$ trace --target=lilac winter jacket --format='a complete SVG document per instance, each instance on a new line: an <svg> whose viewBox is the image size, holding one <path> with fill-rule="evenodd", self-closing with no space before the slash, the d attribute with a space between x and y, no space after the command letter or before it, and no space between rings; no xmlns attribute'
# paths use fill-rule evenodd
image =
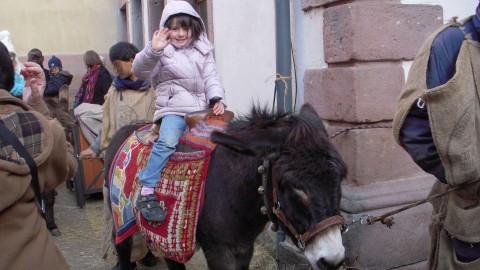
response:
<svg viewBox="0 0 480 270"><path fill-rule="evenodd" d="M140 80L151 80L152 84L155 88L156 100L156 110L153 121L156 121L167 115L173 114L182 116L189 112L200 110L207 108L210 99L214 97L218 97L222 98L222 102L226 105L224 90L221 84L213 54L213 45L209 42L205 33L201 33L199 40L183 48L177 48L173 44L169 44L163 51L157 52L152 50L151 42L139 53L137 54L133 63L132 71ZM195 10L186 1L174 1L165 7L160 24L162 28L169 16L180 13L186 13L201 19Z"/></svg>

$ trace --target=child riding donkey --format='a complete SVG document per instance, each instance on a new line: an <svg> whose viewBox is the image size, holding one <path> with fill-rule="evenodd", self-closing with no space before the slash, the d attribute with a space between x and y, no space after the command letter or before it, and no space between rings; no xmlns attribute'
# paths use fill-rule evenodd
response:
<svg viewBox="0 0 480 270"><path fill-rule="evenodd" d="M138 175L139 179L142 183L141 193L137 200L137 206L145 220L161 222L167 217L161 208L154 191L159 181L161 173L171 155L175 150L179 140L187 125L184 119L186 113L206 109L210 104L215 115L223 114L225 110L225 99L224 90L221 85L213 54L213 45L209 42L205 30L205 25L196 11L186 1L173 1L165 6L160 23L160 29L154 32L152 39L147 45L135 58L132 69L134 74L142 80L151 80L153 85L156 85L156 110L153 120L159 128L159 138L154 144L146 166Z"/></svg>

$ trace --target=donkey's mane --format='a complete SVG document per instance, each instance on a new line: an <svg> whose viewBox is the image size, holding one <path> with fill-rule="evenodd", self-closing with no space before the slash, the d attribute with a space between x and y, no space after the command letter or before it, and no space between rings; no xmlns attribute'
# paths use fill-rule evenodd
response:
<svg viewBox="0 0 480 270"><path fill-rule="evenodd" d="M265 106L266 107L261 107L258 105L253 105L249 114L237 117L229 126L227 132L233 132L249 130L257 130L276 129L286 135L286 142L295 144L300 143L306 143L305 138L308 138L307 142L314 143L323 147L327 146L329 140L323 126L319 127L315 126L316 123L313 123L306 118L296 113L287 112L289 113L273 112Z"/></svg>
<svg viewBox="0 0 480 270"><path fill-rule="evenodd" d="M272 112L266 107L261 108L259 105L253 105L249 113L249 114L239 116L232 121L228 129L232 131L251 130L257 130L270 128L278 126L278 120L285 118L290 114L286 113Z"/></svg>

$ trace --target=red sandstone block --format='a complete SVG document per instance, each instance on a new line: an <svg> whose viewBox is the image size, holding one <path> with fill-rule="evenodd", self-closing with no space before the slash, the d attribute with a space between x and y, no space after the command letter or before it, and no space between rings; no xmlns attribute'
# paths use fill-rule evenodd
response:
<svg viewBox="0 0 480 270"><path fill-rule="evenodd" d="M325 59L326 63L334 63L354 61L404 60L412 60L427 37L443 23L442 7L438 5L409 5L362 2L354 2L325 9L324 18L324 39Z"/></svg>
<svg viewBox="0 0 480 270"><path fill-rule="evenodd" d="M345 122L375 122L383 120L392 120L394 116L399 95L405 81L403 68L398 64L393 65L377 64L360 67L332 68L307 70L304 78L305 86L305 100L312 104L323 119Z"/></svg>
<svg viewBox="0 0 480 270"><path fill-rule="evenodd" d="M405 150L400 147L394 140L391 128L374 128L370 129L366 129L350 130L331 139L348 167L348 175L342 184L354 187L410 177L424 173L412 160ZM357 126L355 124L349 125L341 124L343 125L332 125L327 128L329 134L334 134L347 127ZM389 125L390 122L381 124Z"/></svg>

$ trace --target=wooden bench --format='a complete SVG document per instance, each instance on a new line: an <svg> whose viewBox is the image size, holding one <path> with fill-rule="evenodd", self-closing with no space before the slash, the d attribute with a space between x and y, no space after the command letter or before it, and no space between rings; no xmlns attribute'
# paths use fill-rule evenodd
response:
<svg viewBox="0 0 480 270"><path fill-rule="evenodd" d="M77 204L81 209L85 204L85 196L91 194L102 193L105 176L103 159L80 159L79 156L80 152L90 147L90 145L77 123L73 130L75 156L77 157L78 163L77 171L74 177L74 186ZM70 112L73 117L73 108Z"/></svg>

